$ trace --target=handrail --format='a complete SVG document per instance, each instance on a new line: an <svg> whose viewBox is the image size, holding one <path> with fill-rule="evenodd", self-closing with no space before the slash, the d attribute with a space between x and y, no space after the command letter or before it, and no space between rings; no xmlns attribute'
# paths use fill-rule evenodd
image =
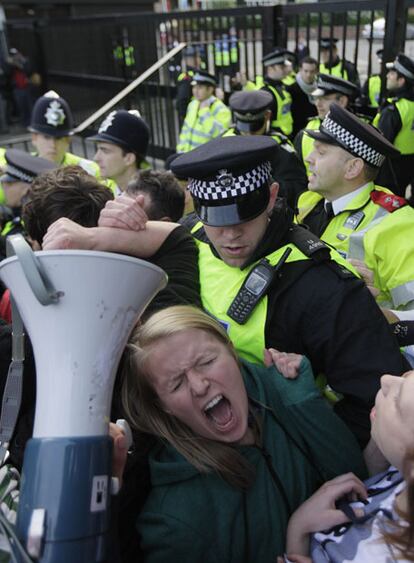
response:
<svg viewBox="0 0 414 563"><path fill-rule="evenodd" d="M138 77L89 117L80 124L74 129L74 134L80 133L87 128L125 97L150 76L165 64L169 60L179 53L186 47L187 43L180 43L170 51L145 71Z"/></svg>

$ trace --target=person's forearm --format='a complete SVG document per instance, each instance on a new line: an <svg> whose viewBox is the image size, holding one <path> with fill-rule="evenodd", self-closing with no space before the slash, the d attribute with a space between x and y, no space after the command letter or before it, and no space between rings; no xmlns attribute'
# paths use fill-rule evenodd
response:
<svg viewBox="0 0 414 563"><path fill-rule="evenodd" d="M301 524L297 519L294 513L290 519L287 532L286 545L286 553L292 553L305 556L309 555L310 535L302 531L303 526Z"/></svg>
<svg viewBox="0 0 414 563"><path fill-rule="evenodd" d="M145 229L137 232L119 229L104 227L95 227L90 229L90 250L106 251L125 254L141 258L148 258L156 253L173 230L179 226L175 223L159 222L148 222Z"/></svg>

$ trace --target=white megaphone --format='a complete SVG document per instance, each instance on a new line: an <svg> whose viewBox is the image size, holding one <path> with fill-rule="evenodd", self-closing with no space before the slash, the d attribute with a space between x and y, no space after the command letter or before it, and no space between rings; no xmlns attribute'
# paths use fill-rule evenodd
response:
<svg viewBox="0 0 414 563"><path fill-rule="evenodd" d="M108 531L111 482L112 442L108 435L108 427L113 386L119 361L131 330L150 301L166 285L167 277L161 269L149 263L130 257L103 252L63 250L33 253L21 235L14 235L8 239L16 255L0 263L0 277L10 289L32 343L37 371L37 395L33 437L26 446L16 527L19 539L32 558L43 563L86 563L106 561L106 535Z"/></svg>

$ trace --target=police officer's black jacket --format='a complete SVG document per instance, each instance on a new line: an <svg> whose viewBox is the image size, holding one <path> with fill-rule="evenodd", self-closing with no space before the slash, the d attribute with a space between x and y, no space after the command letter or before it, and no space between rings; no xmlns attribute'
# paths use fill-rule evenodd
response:
<svg viewBox="0 0 414 563"><path fill-rule="evenodd" d="M334 407L354 433L363 447L369 439L370 431L369 414L380 386L380 376L386 373L400 375L410 367L400 352L397 341L380 309L362 280L358 279L329 259L327 249L308 260L284 264L268 292L268 311L265 329L265 342L267 347L273 347L281 351L303 354L309 358L315 374L325 374L330 385L345 397ZM302 251L306 250L306 241L316 238L306 229L292 224L291 214L285 205L275 209L266 233L254 253L243 267L248 272L252 263L294 240ZM195 236L206 241L204 230L200 229ZM187 220L186 227L195 221Z"/></svg>
<svg viewBox="0 0 414 563"><path fill-rule="evenodd" d="M401 197L405 197L406 188L414 179L414 146L411 154L405 154L391 160L387 158L381 168L375 183L388 188ZM403 98L414 101L414 90L412 86L405 86L397 90L392 98L384 100L381 106L381 111L378 126L380 130L392 144L403 126L400 114L398 110L395 106L395 102Z"/></svg>

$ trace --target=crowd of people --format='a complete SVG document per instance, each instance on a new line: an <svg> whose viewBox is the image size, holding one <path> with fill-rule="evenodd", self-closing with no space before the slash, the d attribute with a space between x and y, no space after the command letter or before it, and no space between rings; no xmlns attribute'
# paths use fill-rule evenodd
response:
<svg viewBox="0 0 414 563"><path fill-rule="evenodd" d="M187 69L180 79L191 83L191 97L178 103L183 127L165 170L152 170L146 158L151 132L138 110L109 112L90 141L96 144L94 162L68 152L74 127L70 106L54 91L37 99L29 121L34 153L3 149L1 258L5 258L7 235L22 232L35 250L77 249L115 252L146 259L168 273L168 285L154 299L130 337L119 366L112 399L111 420L125 418L131 426L135 447L127 453L123 431L113 425L117 476L123 480L111 526L108 561L158 563L169 561L218 563L414 561L414 329L414 241L409 234L414 222L414 212L409 200L414 152L414 62L403 54L387 64L386 95L381 102L366 83L361 90L355 65L339 59L335 37L321 40L321 64L305 53L295 73L287 63L288 51L279 48L263 57L264 74L253 82L241 81L226 103L216 93L217 77L201 69ZM19 500L19 478L26 443L32 436L36 393L36 371L31 344L27 339L22 403L7 462L0 470L1 510L13 524ZM12 348L10 290L3 286L0 304L0 390L5 384Z"/></svg>

